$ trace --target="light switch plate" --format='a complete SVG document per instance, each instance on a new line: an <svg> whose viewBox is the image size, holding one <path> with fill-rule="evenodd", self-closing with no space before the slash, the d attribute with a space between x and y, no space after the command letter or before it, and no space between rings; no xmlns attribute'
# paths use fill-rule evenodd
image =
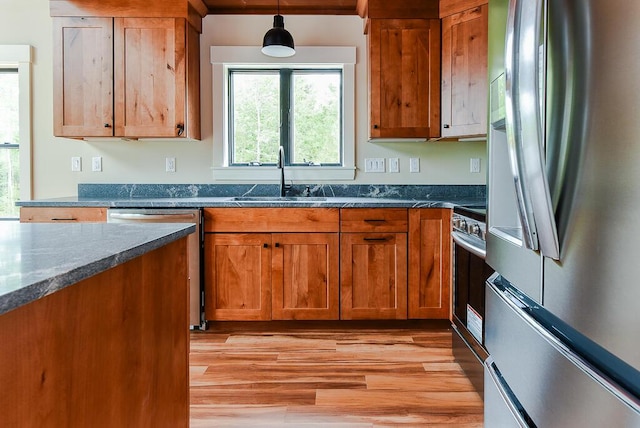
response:
<svg viewBox="0 0 640 428"><path fill-rule="evenodd" d="M81 172L82 170L82 166L81 157L72 157L71 160L71 171L74 172Z"/></svg>
<svg viewBox="0 0 640 428"><path fill-rule="evenodd" d="M390 158L388 159L389 171L391 173L399 173L399 158Z"/></svg>
<svg viewBox="0 0 640 428"><path fill-rule="evenodd" d="M167 157L165 161L165 171L168 172L172 172L172 173L176 172L176 158L174 157Z"/></svg>
<svg viewBox="0 0 640 428"><path fill-rule="evenodd" d="M385 173L385 158L365 158L365 172Z"/></svg>
<svg viewBox="0 0 640 428"><path fill-rule="evenodd" d="M416 173L420 172L420 159L418 158L410 158L410 172L412 173Z"/></svg>
<svg viewBox="0 0 640 428"><path fill-rule="evenodd" d="M480 168L481 170L480 163L480 158L470 158L470 172L473 173L480 173Z"/></svg>
<svg viewBox="0 0 640 428"><path fill-rule="evenodd" d="M101 172L102 170L102 158L98 156L99 157L93 157L92 160L92 171L95 172Z"/></svg>

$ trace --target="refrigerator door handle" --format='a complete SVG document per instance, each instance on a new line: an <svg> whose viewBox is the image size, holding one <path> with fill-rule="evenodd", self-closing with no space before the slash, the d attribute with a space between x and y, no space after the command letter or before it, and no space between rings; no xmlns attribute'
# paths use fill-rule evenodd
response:
<svg viewBox="0 0 640 428"><path fill-rule="evenodd" d="M485 361L486 373L488 374L505 405L511 415L520 428L528 428L531 426L518 408L518 405L513 402L513 394L508 391L504 385L500 375L497 372L496 366L491 355Z"/></svg>
<svg viewBox="0 0 640 428"><path fill-rule="evenodd" d="M543 126L544 106L541 93L544 83L545 56L544 47L540 42L541 27L543 22L544 0L527 1L519 0L510 0L509 5L505 57L506 68L505 73L506 88L505 95L507 142L518 202L518 209L523 229L523 236L526 247L535 250L540 249L542 254L555 259L559 258L558 236L545 169L543 135Z"/></svg>

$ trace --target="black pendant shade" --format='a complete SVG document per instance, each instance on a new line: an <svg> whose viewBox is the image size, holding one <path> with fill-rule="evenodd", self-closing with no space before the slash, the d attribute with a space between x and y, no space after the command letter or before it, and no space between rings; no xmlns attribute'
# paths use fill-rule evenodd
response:
<svg viewBox="0 0 640 428"><path fill-rule="evenodd" d="M294 41L292 36L284 27L284 17L278 14L274 16L273 28L267 31L264 37L262 51L265 55L275 57L289 57L295 55Z"/></svg>

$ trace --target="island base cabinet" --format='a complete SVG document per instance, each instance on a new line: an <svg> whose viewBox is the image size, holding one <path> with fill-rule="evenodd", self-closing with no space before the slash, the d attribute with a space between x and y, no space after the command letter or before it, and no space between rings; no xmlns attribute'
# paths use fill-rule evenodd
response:
<svg viewBox="0 0 640 428"><path fill-rule="evenodd" d="M273 296L272 317L275 320L337 320L339 316L339 243L338 233L286 233L282 234L273 234L272 283Z"/></svg>
<svg viewBox="0 0 640 428"><path fill-rule="evenodd" d="M356 319L407 319L407 233L386 233L382 234L364 233L342 233L341 238L341 319L349 320Z"/></svg>
<svg viewBox="0 0 640 428"><path fill-rule="evenodd" d="M258 321L271 319L271 234L243 234L239 233L221 234L209 234L205 234L204 262L205 268L205 318L209 320L230 321Z"/></svg>
<svg viewBox="0 0 640 428"><path fill-rule="evenodd" d="M0 426L10 427L189 427L188 355L189 351L188 307L187 240L184 238L6 313L0 316L0 337L3 345L0 354Z"/></svg>

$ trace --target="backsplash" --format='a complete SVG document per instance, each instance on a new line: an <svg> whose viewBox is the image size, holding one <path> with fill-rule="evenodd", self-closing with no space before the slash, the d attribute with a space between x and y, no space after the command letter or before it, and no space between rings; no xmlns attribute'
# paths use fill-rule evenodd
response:
<svg viewBox="0 0 640 428"><path fill-rule="evenodd" d="M78 198L112 198L116 199L135 198L183 198L206 197L257 196L275 196L279 194L279 186L275 184L123 184L87 184L78 184ZM486 199L486 185L357 185L301 184L293 186L286 195L293 196L307 196L305 189L309 188L309 196L332 197L356 197L379 198L414 200L445 200L465 198L480 199Z"/></svg>

